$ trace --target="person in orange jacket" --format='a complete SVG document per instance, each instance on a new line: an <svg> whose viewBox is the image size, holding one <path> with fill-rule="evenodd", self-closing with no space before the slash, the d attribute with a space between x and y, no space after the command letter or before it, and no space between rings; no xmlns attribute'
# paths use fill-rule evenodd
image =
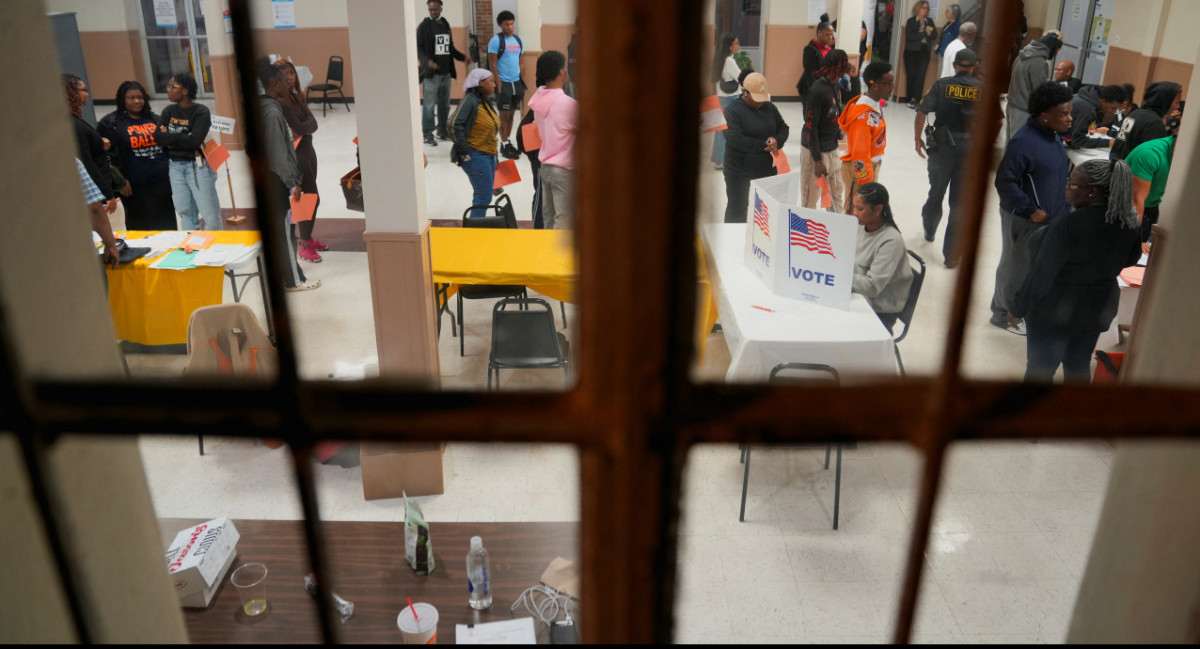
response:
<svg viewBox="0 0 1200 649"><path fill-rule="evenodd" d="M871 62L862 73L862 78L867 84L866 92L848 102L838 119L838 124L847 139L847 152L841 158L846 195L844 204L849 214L853 193L861 186L871 182L877 182L881 161L886 145L886 125L881 108L881 101L892 94L894 82L894 75L890 64L882 62Z"/></svg>

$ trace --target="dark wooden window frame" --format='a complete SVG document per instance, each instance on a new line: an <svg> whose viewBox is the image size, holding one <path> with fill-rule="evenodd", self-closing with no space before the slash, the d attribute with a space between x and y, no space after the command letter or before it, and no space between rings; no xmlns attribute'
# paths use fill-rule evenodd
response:
<svg viewBox="0 0 1200 649"><path fill-rule="evenodd" d="M583 597L584 615L607 622L583 628L585 640L595 642L665 642L672 638L681 479L687 452L693 443L781 443L823 440L893 441L913 444L926 456L895 641L908 642L945 450L954 440L1019 438L1195 437L1200 408L1197 391L1159 387L1036 386L964 379L958 373L991 155L990 146L971 150L962 231L964 247L941 372L937 376L869 386L838 388L706 385L691 382L700 86L702 3L678 0L643 3L578 0L581 105L578 155L579 246L582 339L576 388L563 394L428 393L422 385L370 380L354 383L300 380L296 375L295 348L283 287L284 243L273 228L261 232L272 272L268 285L280 350L280 378L271 385L236 381L204 382L34 380L17 366L12 328L0 305L0 361L6 386L0 390L0 425L17 433L81 641L91 637L57 524L54 487L45 477L47 449L59 434L201 433L284 438L294 457L310 554L320 585L327 571L309 453L319 440L562 442L578 446L581 456ZM247 127L247 143L259 204L280 210L267 186L258 142L247 0L230 0ZM984 84L983 108L973 128L973 142L994 140L1000 84ZM992 32L984 54L985 78L1005 79L1008 41ZM1016 25L1017 3L988 2L988 23ZM330 608L321 606L323 638L338 639ZM806 411L803 421L780 413ZM197 403L222 403L222 408L198 407ZM1122 404L1140 403L1135 413Z"/></svg>

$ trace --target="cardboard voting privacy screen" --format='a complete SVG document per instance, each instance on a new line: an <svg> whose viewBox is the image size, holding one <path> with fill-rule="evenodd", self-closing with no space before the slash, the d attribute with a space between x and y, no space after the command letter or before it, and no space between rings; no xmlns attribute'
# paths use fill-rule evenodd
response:
<svg viewBox="0 0 1200 649"><path fill-rule="evenodd" d="M846 308L850 298L859 225L856 219L848 215L800 207L800 172L794 172L752 181L747 209L746 266L773 292L785 297L809 301L837 308Z"/></svg>

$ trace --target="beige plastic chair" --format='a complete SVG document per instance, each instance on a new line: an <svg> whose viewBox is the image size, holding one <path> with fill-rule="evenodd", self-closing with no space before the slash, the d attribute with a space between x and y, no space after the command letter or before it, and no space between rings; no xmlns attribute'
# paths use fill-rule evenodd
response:
<svg viewBox="0 0 1200 649"><path fill-rule="evenodd" d="M278 374L278 353L267 334L262 328L252 310L246 304L234 303L199 308L194 311L189 321L187 350L188 360L183 372L184 376L225 376L273 378ZM199 439L200 455L204 454L202 434Z"/></svg>

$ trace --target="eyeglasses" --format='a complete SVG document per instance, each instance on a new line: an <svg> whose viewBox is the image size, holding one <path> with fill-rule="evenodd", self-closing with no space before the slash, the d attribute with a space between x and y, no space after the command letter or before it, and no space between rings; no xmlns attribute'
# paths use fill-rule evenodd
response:
<svg viewBox="0 0 1200 649"><path fill-rule="evenodd" d="M1085 186L1073 183L1067 183L1066 188L1068 190L1072 190L1072 191L1080 189L1087 187Z"/></svg>

